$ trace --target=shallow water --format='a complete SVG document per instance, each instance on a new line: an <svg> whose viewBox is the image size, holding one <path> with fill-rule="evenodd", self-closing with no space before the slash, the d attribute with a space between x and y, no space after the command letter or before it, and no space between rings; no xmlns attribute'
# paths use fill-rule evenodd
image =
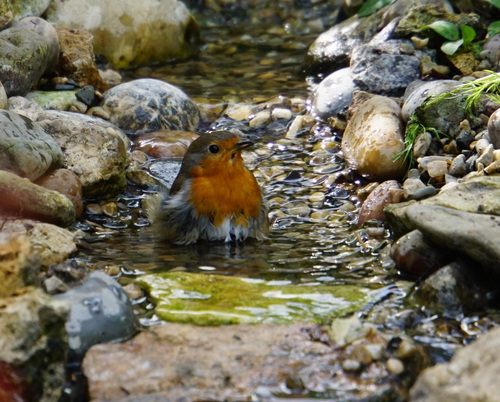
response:
<svg viewBox="0 0 500 402"><path fill-rule="evenodd" d="M356 192L364 183L360 181L338 183L333 180L335 173L345 169L338 149L340 138L326 126L307 127L293 141L284 138L290 122L278 121L264 129L250 129L247 124L222 117L216 120L202 122L201 131L237 128L257 143L254 150L245 155L247 165L253 170L265 193L269 205L272 228L269 240L264 242L249 241L237 244L201 243L189 246L179 246L157 243L150 232L142 207L143 199L156 189L146 189L130 184L124 192L114 199L118 206L118 216L85 214L77 226L91 235L83 244L77 259L100 270L118 266L117 277L123 283L129 282L139 275L170 270L231 275L270 280L285 280L295 284L346 284L381 288L379 302L366 307L364 315L378 315L384 309L386 318L380 325L382 331L398 328L436 351L435 361L448 359L457 347L493 325L496 319L477 316L446 319L406 306L405 298L410 286L399 276L387 254L391 241L388 231L381 226L358 227L355 223L360 204ZM146 68L127 73L126 79L149 77L159 78L180 87L195 100L228 105L240 103L255 104L279 96L306 99L312 88L299 73L302 59L315 34L297 36L282 30L267 30L228 36L228 30L215 26L207 31L205 49L197 60ZM155 323L147 301L142 300L137 306L144 325Z"/></svg>

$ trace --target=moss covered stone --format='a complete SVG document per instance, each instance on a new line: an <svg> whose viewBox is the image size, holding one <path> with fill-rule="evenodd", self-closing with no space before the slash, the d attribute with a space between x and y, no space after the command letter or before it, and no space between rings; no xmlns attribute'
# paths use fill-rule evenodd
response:
<svg viewBox="0 0 500 402"><path fill-rule="evenodd" d="M293 285L283 281L270 281L218 275L210 275L180 272L145 275L137 280L138 285L147 291L155 306L155 313L161 320L202 325L217 325L266 322L283 324L295 321L325 323L336 317L357 310L374 296L374 290L353 285L325 285L309 286Z"/></svg>

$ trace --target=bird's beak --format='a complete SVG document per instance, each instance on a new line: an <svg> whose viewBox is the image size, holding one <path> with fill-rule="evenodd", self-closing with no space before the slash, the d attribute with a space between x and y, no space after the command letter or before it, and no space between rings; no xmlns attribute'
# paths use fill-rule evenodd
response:
<svg viewBox="0 0 500 402"><path fill-rule="evenodd" d="M238 142L231 148L233 152L239 151L250 147L255 144L251 141L242 141Z"/></svg>

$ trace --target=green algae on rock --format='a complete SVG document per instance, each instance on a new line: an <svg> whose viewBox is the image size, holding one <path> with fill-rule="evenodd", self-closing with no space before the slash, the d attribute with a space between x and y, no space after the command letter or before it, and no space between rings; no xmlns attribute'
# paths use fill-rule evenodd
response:
<svg viewBox="0 0 500 402"><path fill-rule="evenodd" d="M155 313L161 319L167 321L205 325L220 325L263 322L283 324L295 321L324 323L334 318L357 310L375 296L371 289L353 285L343 285L331 286L323 285L309 286L292 285L285 281L266 281L258 279L178 272L170 272L159 274L150 274L137 279L137 284L147 291L156 306Z"/></svg>

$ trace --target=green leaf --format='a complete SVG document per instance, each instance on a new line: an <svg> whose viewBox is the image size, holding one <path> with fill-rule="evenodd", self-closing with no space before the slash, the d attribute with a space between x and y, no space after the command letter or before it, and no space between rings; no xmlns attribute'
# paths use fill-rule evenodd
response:
<svg viewBox="0 0 500 402"><path fill-rule="evenodd" d="M464 43L463 39L460 39L456 41L450 41L446 42L441 46L441 50L446 54L450 56L456 53L460 46Z"/></svg>
<svg viewBox="0 0 500 402"><path fill-rule="evenodd" d="M499 33L500 33L500 21L493 21L488 27L488 36L491 37ZM500 3L500 0L499 1Z"/></svg>
<svg viewBox="0 0 500 402"><path fill-rule="evenodd" d="M447 21L440 20L434 22L431 24L423 27L422 29L428 28L432 29L437 33L450 41L457 41L460 37L459 30L458 26L452 23Z"/></svg>
<svg viewBox="0 0 500 402"><path fill-rule="evenodd" d="M358 16L361 17L365 17L374 13L387 5L391 4L396 0L369 0L365 2L364 2L362 6L358 12Z"/></svg>
<svg viewBox="0 0 500 402"><path fill-rule="evenodd" d="M498 8L500 8L500 0L487 0L489 3Z"/></svg>
<svg viewBox="0 0 500 402"><path fill-rule="evenodd" d="M467 25L461 25L460 27L462 38L465 44L471 43L474 39L476 37L476 33L474 29L471 27Z"/></svg>

